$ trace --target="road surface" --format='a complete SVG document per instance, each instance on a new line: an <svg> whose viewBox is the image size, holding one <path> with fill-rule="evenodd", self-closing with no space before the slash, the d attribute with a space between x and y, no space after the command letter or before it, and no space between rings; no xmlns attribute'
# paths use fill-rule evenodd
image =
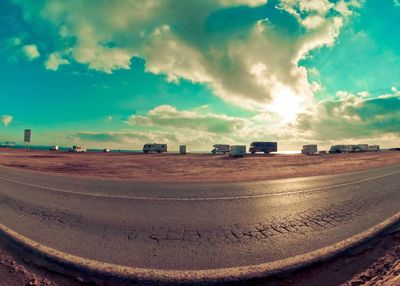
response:
<svg viewBox="0 0 400 286"><path fill-rule="evenodd" d="M400 165L345 174L255 182L207 184L191 183L141 183L129 181L78 178L66 176L56 176L0 167L0 223L37 242L71 254L91 259L128 266L161 269L195 270L252 265L285 258L315 250L353 236L383 221L400 211Z"/></svg>

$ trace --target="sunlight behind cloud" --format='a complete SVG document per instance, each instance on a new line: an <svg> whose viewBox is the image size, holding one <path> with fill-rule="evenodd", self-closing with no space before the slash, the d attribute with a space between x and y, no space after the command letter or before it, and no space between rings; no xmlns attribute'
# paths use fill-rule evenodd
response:
<svg viewBox="0 0 400 286"><path fill-rule="evenodd" d="M281 124L295 123L298 114L304 111L304 107L302 105L303 101L302 97L296 95L287 87L279 86L275 92L276 95L271 104L266 108L270 111L279 115L281 119Z"/></svg>

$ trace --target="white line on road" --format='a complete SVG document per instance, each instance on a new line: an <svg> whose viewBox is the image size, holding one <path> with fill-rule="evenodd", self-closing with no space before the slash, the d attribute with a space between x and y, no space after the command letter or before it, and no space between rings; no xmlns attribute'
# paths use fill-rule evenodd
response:
<svg viewBox="0 0 400 286"><path fill-rule="evenodd" d="M346 183L339 184L328 186L306 189L293 191L273 193L263 194L248 195L236 196L212 197L156 197L134 196L108 195L107 194L93 193L78 192L57 188L45 186L29 183L0 176L0 180L6 181L19 184L55 192L87 196L106 198L126 199L131 200L164 201L201 201L224 200L228 200L249 199L258 198L281 195L288 195L311 192L318 191L357 184L375 180L386 177L395 175L400 174L400 172L395 172L387 174L378 176Z"/></svg>

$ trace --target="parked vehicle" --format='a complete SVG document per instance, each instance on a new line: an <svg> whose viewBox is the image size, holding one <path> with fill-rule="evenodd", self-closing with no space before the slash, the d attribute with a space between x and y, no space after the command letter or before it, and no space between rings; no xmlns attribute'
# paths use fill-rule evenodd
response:
<svg viewBox="0 0 400 286"><path fill-rule="evenodd" d="M250 146L249 151L250 153L254 154L258 152L262 152L266 154L272 152L277 152L277 142L252 142Z"/></svg>
<svg viewBox="0 0 400 286"><path fill-rule="evenodd" d="M167 144L166 144L148 143L143 146L143 152L146 153L154 152L159 153L167 152L168 150Z"/></svg>
<svg viewBox="0 0 400 286"><path fill-rule="evenodd" d="M307 155L313 155L318 153L318 149L316 144L315 146L314 144L312 145L304 145L302 148L301 153Z"/></svg>
<svg viewBox="0 0 400 286"><path fill-rule="evenodd" d="M6 141L5 142L1 142L0 145L1 148L5 148L14 147L18 144L16 142Z"/></svg>
<svg viewBox="0 0 400 286"><path fill-rule="evenodd" d="M213 145L213 150L212 148L211 153L216 154L226 154L230 152L230 145L226 144L217 144Z"/></svg>
<svg viewBox="0 0 400 286"><path fill-rule="evenodd" d="M232 157L244 157L246 154L246 145L234 145L230 146L230 151L229 156Z"/></svg>
<svg viewBox="0 0 400 286"><path fill-rule="evenodd" d="M380 150L380 146L378 145L369 145L368 147L368 151L373 152L381 151Z"/></svg>
<svg viewBox="0 0 400 286"><path fill-rule="evenodd" d="M59 151L59 147L60 146L54 145L52 146L51 146L49 150L52 151Z"/></svg>
<svg viewBox="0 0 400 286"><path fill-rule="evenodd" d="M329 151L329 153L345 153L349 152L349 146L352 146L350 145L335 145L331 146L331 147Z"/></svg>
<svg viewBox="0 0 400 286"><path fill-rule="evenodd" d="M88 152L87 151L86 147L77 145L74 145L70 150L70 152L80 153L84 152Z"/></svg>
<svg viewBox="0 0 400 286"><path fill-rule="evenodd" d="M112 151L111 150L107 148L106 148L105 149L104 148L102 152L104 153L108 153Z"/></svg>
<svg viewBox="0 0 400 286"><path fill-rule="evenodd" d="M353 152L367 152L368 150L368 144L359 144L357 145L351 145L353 149Z"/></svg>
<svg viewBox="0 0 400 286"><path fill-rule="evenodd" d="M181 154L183 155L189 153L189 151L187 145L180 145L179 148L180 155Z"/></svg>
<svg viewBox="0 0 400 286"><path fill-rule="evenodd" d="M335 145L331 146L329 153L350 153L365 152L369 151L369 147L368 144L354 144L352 145Z"/></svg>

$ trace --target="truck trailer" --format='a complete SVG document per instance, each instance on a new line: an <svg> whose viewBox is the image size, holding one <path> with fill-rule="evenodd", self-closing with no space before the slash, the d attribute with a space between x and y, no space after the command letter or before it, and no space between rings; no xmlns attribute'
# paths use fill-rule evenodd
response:
<svg viewBox="0 0 400 286"><path fill-rule="evenodd" d="M265 154L267 154L271 152L277 152L277 142L252 142L250 146L249 151L252 154L254 154L258 152L262 152Z"/></svg>
<svg viewBox="0 0 400 286"><path fill-rule="evenodd" d="M152 152L159 153L167 152L168 150L167 144L150 143L143 145L143 151L144 153L148 153Z"/></svg>

